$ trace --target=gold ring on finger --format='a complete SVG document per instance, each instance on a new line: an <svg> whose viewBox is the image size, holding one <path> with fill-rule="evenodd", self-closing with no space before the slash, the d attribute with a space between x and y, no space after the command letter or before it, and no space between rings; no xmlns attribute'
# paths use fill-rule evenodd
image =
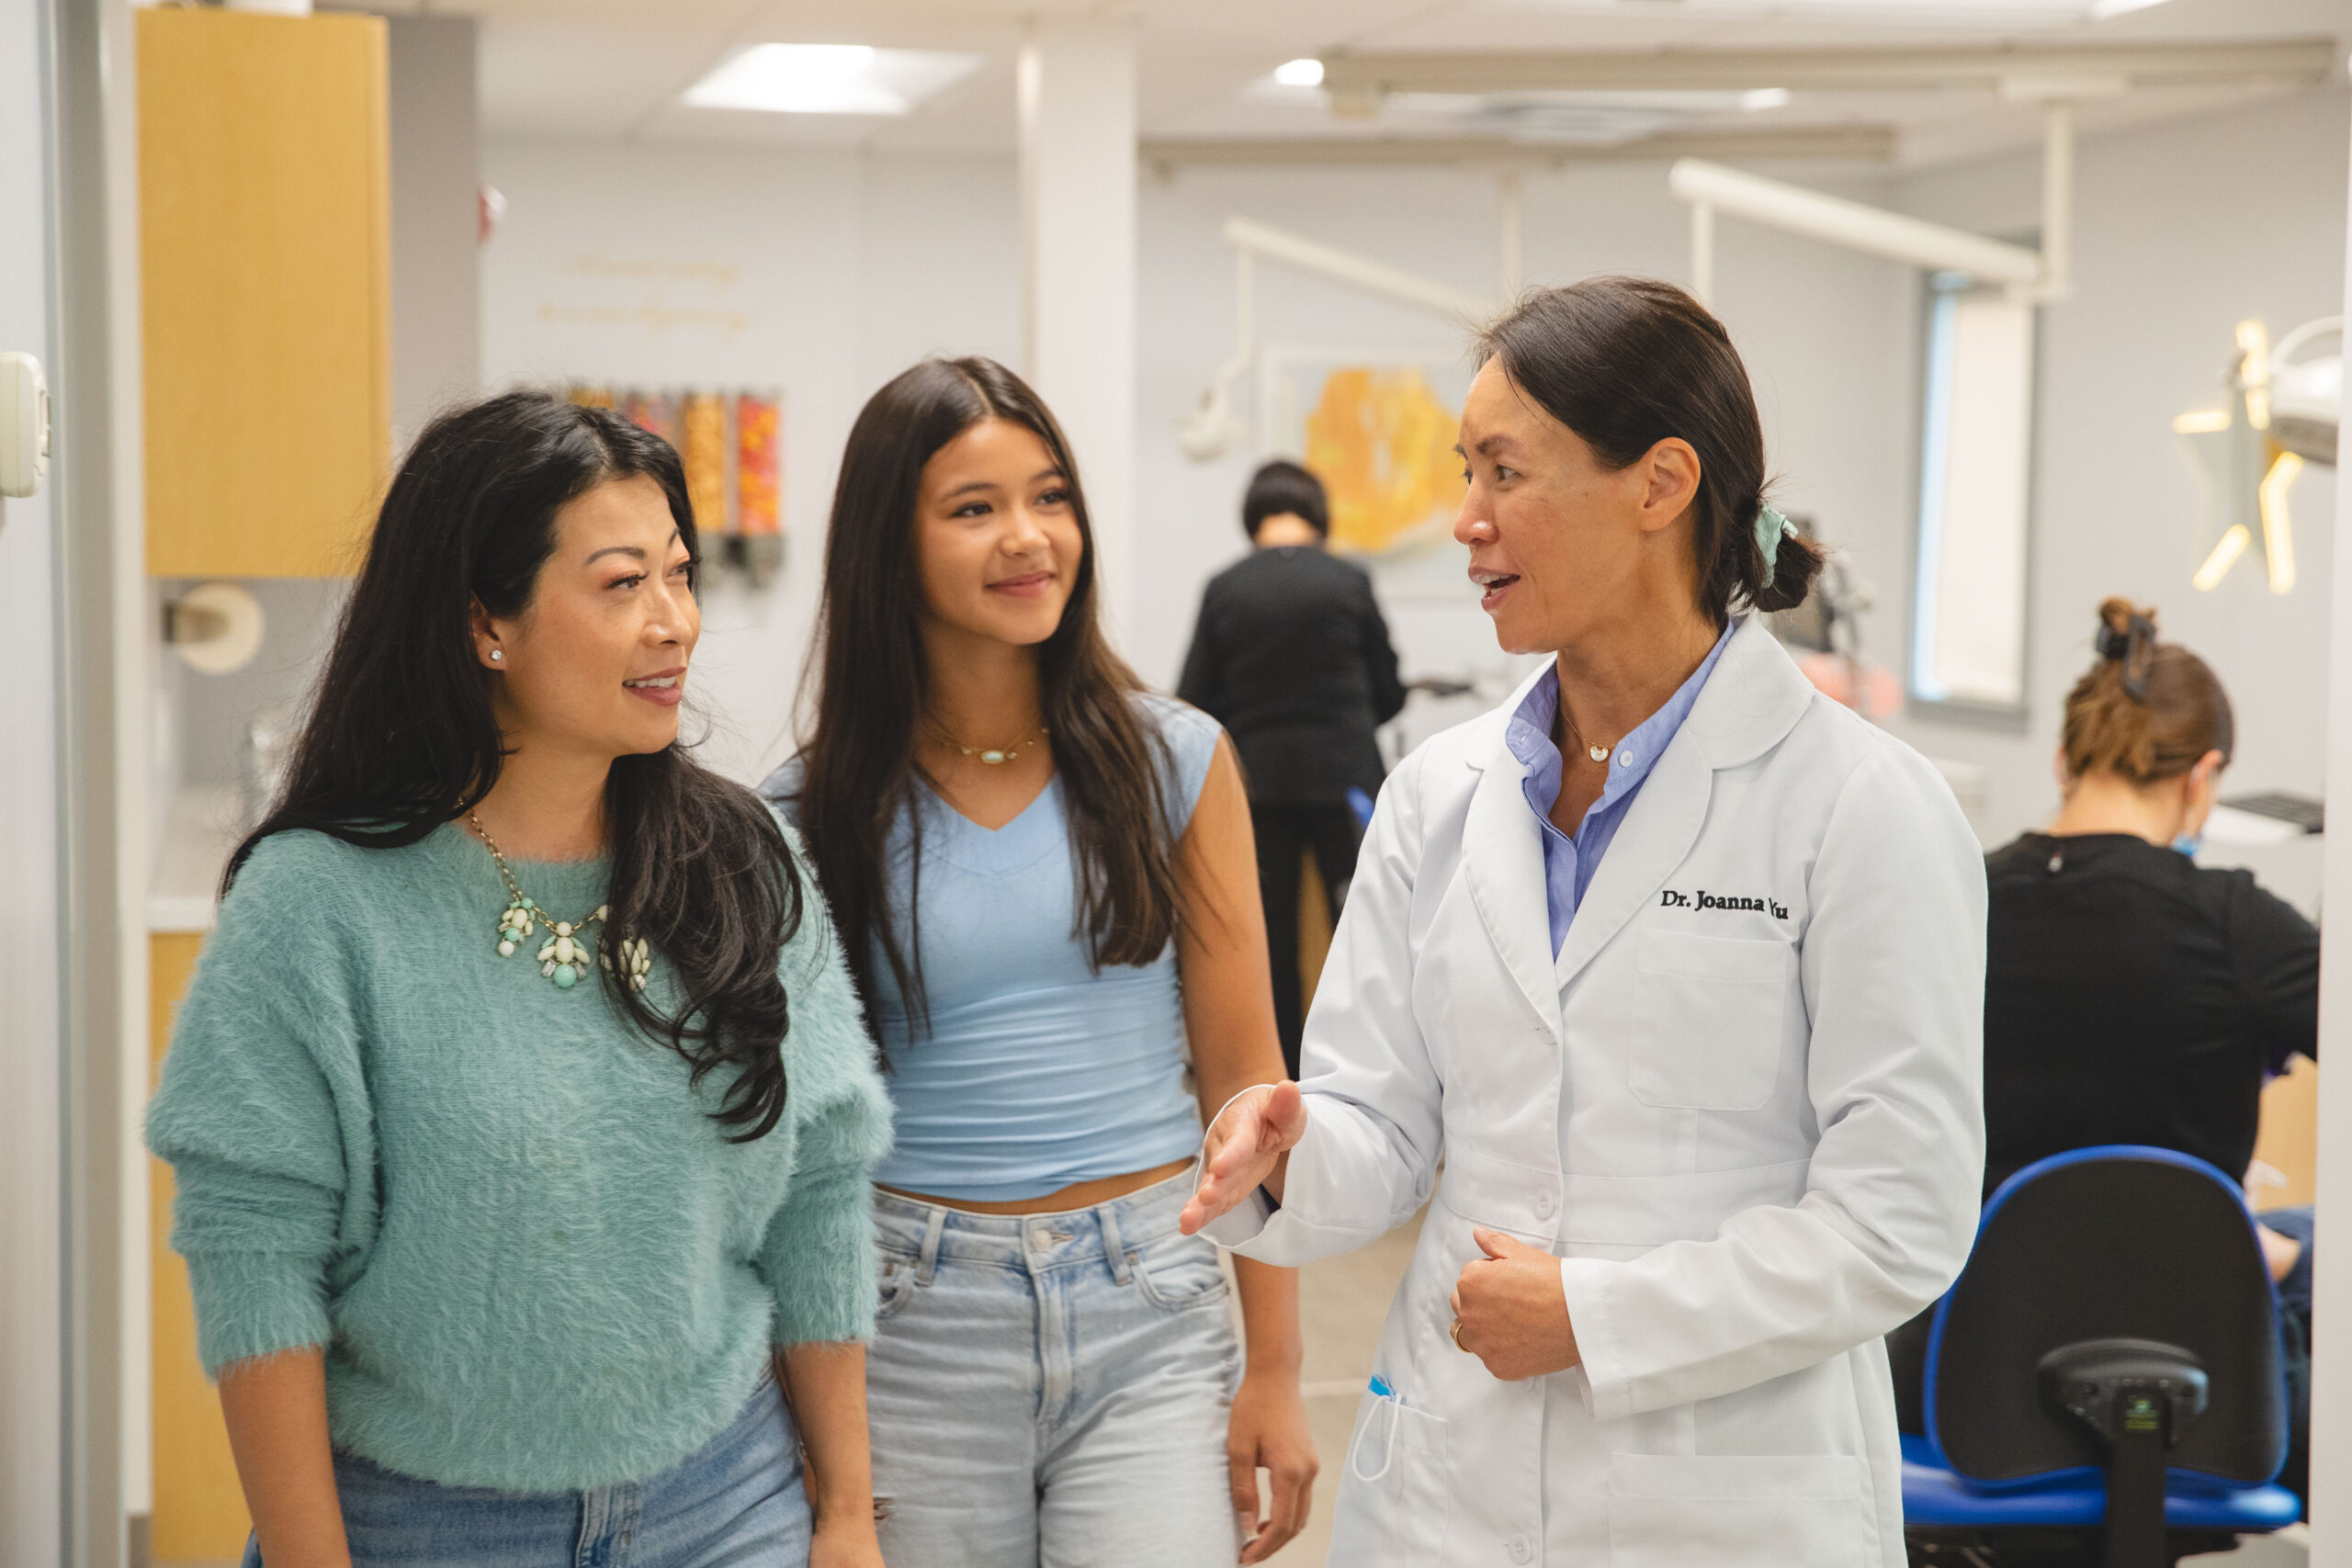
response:
<svg viewBox="0 0 2352 1568"><path fill-rule="evenodd" d="M1458 1350L1463 1350L1467 1353L1460 1339L1460 1333L1464 1321L1457 1315L1453 1320L1450 1329L1450 1337Z"/></svg>

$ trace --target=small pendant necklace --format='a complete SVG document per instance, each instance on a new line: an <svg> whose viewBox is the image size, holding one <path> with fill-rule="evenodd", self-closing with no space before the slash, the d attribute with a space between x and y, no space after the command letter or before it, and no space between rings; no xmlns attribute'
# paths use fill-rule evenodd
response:
<svg viewBox="0 0 2352 1568"><path fill-rule="evenodd" d="M503 852L474 813L469 813L467 820L488 850L510 894L510 902L498 921L497 951L502 957L513 957L521 942L532 936L538 919L547 919L551 935L537 955L541 974L560 989L570 989L586 976L594 952L585 928L608 918L608 906L601 906L578 921L554 920L522 891ZM632 988L643 990L650 972L650 950L644 940L624 941L619 947L625 976ZM605 956L597 960L610 970L612 958Z"/></svg>
<svg viewBox="0 0 2352 1568"><path fill-rule="evenodd" d="M1001 748L977 748L965 745L947 733L934 719L931 724L935 735L944 744L967 758L975 758L985 765L995 766L1008 763L1046 737L1049 730L1042 726L1008 746Z"/></svg>
<svg viewBox="0 0 2352 1568"><path fill-rule="evenodd" d="M1559 711L1562 723L1568 732L1586 750L1589 757L1595 762L1607 762L1611 754L1611 748L1591 745L1586 740L1573 720L1563 706Z"/></svg>

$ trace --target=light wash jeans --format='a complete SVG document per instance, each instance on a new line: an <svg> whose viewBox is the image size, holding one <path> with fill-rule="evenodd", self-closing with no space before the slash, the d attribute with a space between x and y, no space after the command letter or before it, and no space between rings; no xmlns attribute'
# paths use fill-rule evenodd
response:
<svg viewBox="0 0 2352 1568"><path fill-rule="evenodd" d="M879 1317L867 1368L876 1493L889 1501L880 1541L891 1568L1232 1568L1240 1546L1225 1456L1229 1408L1241 1364L1216 1247L1204 1238L1180 1236L1175 1222L1193 1183L1189 1173L1094 1208L1013 1218L980 1215L876 1193L884 1271Z"/></svg>
<svg viewBox="0 0 2352 1568"><path fill-rule="evenodd" d="M336 1453L334 1469L354 1568L807 1568L812 1519L804 1489L797 1436L774 1379L765 1378L729 1428L675 1467L641 1483L564 1494L526 1495L447 1485L395 1473L351 1454ZM263 1568L257 1543L249 1539L243 1568Z"/></svg>

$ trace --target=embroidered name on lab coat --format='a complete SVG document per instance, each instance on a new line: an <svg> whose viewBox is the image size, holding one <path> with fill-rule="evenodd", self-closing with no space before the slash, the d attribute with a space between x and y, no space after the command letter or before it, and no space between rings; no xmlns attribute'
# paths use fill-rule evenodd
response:
<svg viewBox="0 0 2352 1568"><path fill-rule="evenodd" d="M1714 895L1702 889L1693 895L1664 888L1661 892L1661 906L1668 908L1765 913L1776 919L1786 919L1790 914L1789 908L1769 898Z"/></svg>

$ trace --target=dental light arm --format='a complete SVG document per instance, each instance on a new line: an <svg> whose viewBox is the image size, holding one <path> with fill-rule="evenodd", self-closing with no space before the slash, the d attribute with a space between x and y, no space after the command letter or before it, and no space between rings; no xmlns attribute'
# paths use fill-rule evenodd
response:
<svg viewBox="0 0 2352 1568"><path fill-rule="evenodd" d="M1214 460L1244 434L1239 421L1230 412L1231 390L1247 371L1254 355L1254 262L1261 258L1339 283L1391 302L1434 314L1457 326L1479 321L1495 309L1495 300L1281 229L1237 216L1227 220L1221 237L1237 251L1237 347L1180 428L1179 441L1187 456L1197 461Z"/></svg>

